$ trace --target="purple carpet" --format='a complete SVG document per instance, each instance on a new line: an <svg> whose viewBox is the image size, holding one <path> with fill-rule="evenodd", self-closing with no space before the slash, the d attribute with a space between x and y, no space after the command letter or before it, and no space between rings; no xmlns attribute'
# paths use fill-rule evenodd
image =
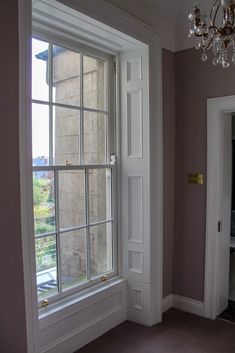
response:
<svg viewBox="0 0 235 353"><path fill-rule="evenodd" d="M163 315L163 322L150 328L129 322L123 323L81 349L76 353L235 353L235 325L219 320L214 321L202 318L173 309Z"/></svg>

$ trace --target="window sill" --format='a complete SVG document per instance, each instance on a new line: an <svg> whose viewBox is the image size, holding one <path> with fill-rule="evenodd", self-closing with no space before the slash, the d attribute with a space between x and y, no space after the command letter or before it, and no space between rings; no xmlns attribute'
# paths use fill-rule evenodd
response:
<svg viewBox="0 0 235 353"><path fill-rule="evenodd" d="M39 330L45 329L45 328L58 322L89 306L93 304L98 303L103 300L111 294L120 291L120 287L125 287L126 283L125 279L119 276L115 276L106 282L103 282L90 288L80 292L63 299L56 303L52 304L48 307L41 310L38 317L39 321Z"/></svg>

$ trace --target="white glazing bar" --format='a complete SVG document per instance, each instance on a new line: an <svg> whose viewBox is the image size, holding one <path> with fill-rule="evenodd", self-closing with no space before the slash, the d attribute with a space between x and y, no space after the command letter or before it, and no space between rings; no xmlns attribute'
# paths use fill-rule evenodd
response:
<svg viewBox="0 0 235 353"><path fill-rule="evenodd" d="M56 232L51 232L47 233L44 233L36 235L35 234L35 239L45 238L51 236L55 236L56 234Z"/></svg>
<svg viewBox="0 0 235 353"><path fill-rule="evenodd" d="M109 135L109 117L107 114L105 117L105 131L106 129L105 134L105 149L106 163L110 162L110 152Z"/></svg>
<svg viewBox="0 0 235 353"><path fill-rule="evenodd" d="M116 194L117 194L116 184L117 172L117 168L115 168L110 171L111 173L111 215L114 221L112 224L112 268L117 270L118 266L118 258L117 253L118 249L117 230L118 232L117 215L117 207L116 201L117 203L117 198Z"/></svg>
<svg viewBox="0 0 235 353"><path fill-rule="evenodd" d="M100 114L100 113L104 114L108 114L109 112L106 110L102 110L94 108L84 108L80 106L77 106L66 104L54 102L49 102L49 103L46 101L36 99L32 99L32 103L40 104L45 105L51 104L52 105L56 107L64 108L67 109L82 110L86 111Z"/></svg>
<svg viewBox="0 0 235 353"><path fill-rule="evenodd" d="M84 123L83 121L84 117L84 113L82 108L80 111L80 164L82 165L84 162ZM83 55L81 52L80 57L80 105L83 106L83 92L84 94L83 87L83 71L84 67L83 66Z"/></svg>
<svg viewBox="0 0 235 353"><path fill-rule="evenodd" d="M86 223L88 226L89 222L89 171L87 168L85 171L85 203ZM91 279L90 262L90 232L89 225L86 230L86 239L87 257L87 278L90 282Z"/></svg>
<svg viewBox="0 0 235 353"><path fill-rule="evenodd" d="M96 165L70 165L52 166L38 166L40 167L35 166L33 167L33 171L51 171L55 170L58 171L62 170L60 171L66 170L64 171L75 170L79 170L98 169L112 169L116 166L113 164L98 164Z"/></svg>
<svg viewBox="0 0 235 353"><path fill-rule="evenodd" d="M60 233L65 233L78 230L86 229L90 226L93 226L105 224L109 222L114 222L114 219L112 218L108 218L104 220L99 222L91 223L86 225L76 226L78 227L65 228L60 230ZM40 235L40 237L44 237L42 236ZM48 236L48 234L45 235Z"/></svg>
<svg viewBox="0 0 235 353"><path fill-rule="evenodd" d="M53 91L52 93L53 87L53 46L51 42L49 42L48 60L49 74L49 119L49 165L53 165L53 108L51 104L53 97Z"/></svg>
<svg viewBox="0 0 235 353"><path fill-rule="evenodd" d="M110 113L106 110L98 109L94 108L90 108L86 107L87 108L82 107L84 108L80 108L83 109L85 111L96 113L97 113L101 114L100 113L106 114Z"/></svg>
<svg viewBox="0 0 235 353"><path fill-rule="evenodd" d="M105 74L104 85L105 103L106 110L109 112L110 111L109 98L109 83L110 73L108 69L109 67L107 60L104 63L104 76ZM105 152L106 162L107 164L110 160L110 143L109 139L110 133L109 118L109 114L106 114L105 117Z"/></svg>
<svg viewBox="0 0 235 353"><path fill-rule="evenodd" d="M58 290L60 294L62 291L62 285L61 270L61 266L60 247L60 242L59 223L59 184L58 171L55 171L54 173L54 177L55 197L55 214L56 222L55 221L56 228L56 238L57 258L57 272Z"/></svg>

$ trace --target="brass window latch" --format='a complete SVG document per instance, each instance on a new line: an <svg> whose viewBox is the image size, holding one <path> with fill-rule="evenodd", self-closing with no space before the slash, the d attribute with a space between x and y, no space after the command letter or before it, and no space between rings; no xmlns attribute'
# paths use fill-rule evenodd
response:
<svg viewBox="0 0 235 353"><path fill-rule="evenodd" d="M42 302L42 307L47 307L49 303L48 300L49 299L44 299Z"/></svg>
<svg viewBox="0 0 235 353"><path fill-rule="evenodd" d="M101 282L106 282L108 278L106 275L103 275L101 278Z"/></svg>

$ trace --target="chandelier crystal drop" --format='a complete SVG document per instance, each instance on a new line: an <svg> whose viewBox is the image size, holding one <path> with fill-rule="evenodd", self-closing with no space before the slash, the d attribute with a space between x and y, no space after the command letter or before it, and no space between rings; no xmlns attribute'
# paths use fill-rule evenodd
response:
<svg viewBox="0 0 235 353"><path fill-rule="evenodd" d="M231 63L235 65L235 0L214 0L210 13L209 20L207 22L207 16L201 13L199 4L195 5L192 13L189 14L189 37L196 36L196 50L202 49L202 56L201 58L203 62L207 61L207 57L206 50L212 50L213 56L212 64L215 65L221 64L223 68L228 68ZM220 18L220 23L218 26L219 20Z"/></svg>

